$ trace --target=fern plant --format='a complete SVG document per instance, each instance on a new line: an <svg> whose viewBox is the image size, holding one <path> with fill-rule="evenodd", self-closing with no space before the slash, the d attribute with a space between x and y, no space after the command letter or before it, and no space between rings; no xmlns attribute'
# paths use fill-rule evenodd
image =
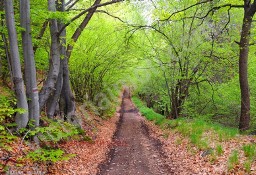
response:
<svg viewBox="0 0 256 175"><path fill-rule="evenodd" d="M81 134L81 129L80 129L76 126L67 122L60 120L54 120L47 118L42 118L47 125L48 126L38 127L31 131L28 132L30 133L26 136L29 137L37 135L40 141L43 142L50 142L55 144L59 142L60 141L66 140L71 137L76 135Z"/></svg>
<svg viewBox="0 0 256 175"><path fill-rule="evenodd" d="M52 162L54 163L58 161L68 160L76 155L72 154L65 154L63 150L59 149L45 149L41 148L39 149L38 149L29 153L28 152L27 158L31 159L32 161L39 162L44 162L42 163L48 162Z"/></svg>
<svg viewBox="0 0 256 175"><path fill-rule="evenodd" d="M12 134L8 129L8 127L12 127L17 126L13 123L12 122L12 116L16 113L22 113L26 111L24 110L15 108L16 100L13 98L8 98L4 96L0 95L0 148L8 150L11 150L11 146L10 145L17 137Z"/></svg>

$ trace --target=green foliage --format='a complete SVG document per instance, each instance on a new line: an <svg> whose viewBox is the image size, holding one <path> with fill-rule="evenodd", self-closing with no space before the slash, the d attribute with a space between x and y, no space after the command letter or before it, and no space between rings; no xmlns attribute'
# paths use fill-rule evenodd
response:
<svg viewBox="0 0 256 175"><path fill-rule="evenodd" d="M216 150L217 155L220 156L222 155L224 151L223 150L222 146L221 145L217 145Z"/></svg>
<svg viewBox="0 0 256 175"><path fill-rule="evenodd" d="M243 165L247 173L250 173L251 172L251 168L252 164L256 159L256 145L254 144L246 144L248 145L244 145L242 148L244 152L244 154L247 158L247 159L244 163Z"/></svg>
<svg viewBox="0 0 256 175"><path fill-rule="evenodd" d="M134 60L129 58L129 48L125 43L125 34L126 30L111 18L95 14L86 30L82 34L76 43L74 43L74 48L70 60L70 80L78 102L85 103L86 108L92 108L96 115L104 117L108 117L113 115L117 101L118 94L125 83L124 82L129 80L130 75L128 70L131 69Z"/></svg>
<svg viewBox="0 0 256 175"><path fill-rule="evenodd" d="M239 163L239 155L237 150L233 150L230 156L229 155L228 164L228 170L232 170L235 166L236 165Z"/></svg>
<svg viewBox="0 0 256 175"><path fill-rule="evenodd" d="M249 145L244 145L243 148L244 153L247 158L248 156L248 159L252 160L256 159L256 145L254 144L247 144Z"/></svg>
<svg viewBox="0 0 256 175"><path fill-rule="evenodd" d="M162 124L166 121L164 116L161 115L155 112L153 111L155 110L145 107L145 106L140 99L136 97L132 97L132 99L135 104L143 116L145 116L148 120L153 121L157 125L164 125Z"/></svg>
<svg viewBox="0 0 256 175"><path fill-rule="evenodd" d="M23 113L26 112L22 109L16 109L13 107L16 103L16 100L12 98L10 99L7 97L0 95L0 122L2 122L7 118L11 117L13 115L17 112L19 113Z"/></svg>
<svg viewBox="0 0 256 175"><path fill-rule="evenodd" d="M80 132L81 130L74 125L61 120L52 120L47 118L43 118L42 120L47 123L48 126L42 127L38 127L33 130L30 130L27 135L27 137L29 137L37 135L37 136L41 142L51 142L55 144L59 142L60 141L66 140L72 137L73 136L80 134Z"/></svg>
<svg viewBox="0 0 256 175"><path fill-rule="evenodd" d="M21 113L26 112L22 109L20 109L14 108L14 107L16 103L16 100L13 98L0 95L0 148L10 150L11 148L10 144L18 138L11 133L9 132L7 127L12 127L16 125L11 123L13 122L13 117L15 113Z"/></svg>
<svg viewBox="0 0 256 175"><path fill-rule="evenodd" d="M250 173L251 172L251 168L253 161L251 160L247 160L243 163L245 164L243 165L247 173Z"/></svg>
<svg viewBox="0 0 256 175"><path fill-rule="evenodd" d="M70 139L71 138L75 138L79 134L80 134L84 135L84 131L76 126L61 120L53 120L46 118L42 118L42 120L47 126L42 127L38 127L33 130L29 130L25 129L20 132L27 133L26 138L35 136L35 134L40 141L41 146L42 144L42 148L29 152L27 156L25 156L33 161L46 163L47 162L54 162L68 160L74 156L76 155L66 154L65 154L63 150L54 148L52 147L56 147L58 142ZM83 138L88 139L86 136ZM32 122L30 121L30 123L34 123ZM53 143L54 145L51 144Z"/></svg>
<svg viewBox="0 0 256 175"><path fill-rule="evenodd" d="M238 129L234 128L228 128L221 125L217 123L212 123L212 121L206 116L201 116L193 118L181 118L174 120L170 120L166 119L163 115L158 114L151 109L146 107L140 99L136 97L132 97L132 99L135 104L143 116L144 116L149 120L160 126L165 129L169 129L171 128L176 130L184 136L189 138L191 143L195 145L200 149L204 150L209 149L209 143L213 140L224 141L234 137L235 136L239 133ZM217 151L218 155L223 153L223 151L221 146L217 146Z"/></svg>
<svg viewBox="0 0 256 175"><path fill-rule="evenodd" d="M27 155L27 158L31 159L33 161L40 162L44 162L44 163L48 162L52 162L54 163L58 161L61 161L68 160L76 155L68 155L64 153L65 152L60 149L45 149L41 148L31 152L30 151Z"/></svg>

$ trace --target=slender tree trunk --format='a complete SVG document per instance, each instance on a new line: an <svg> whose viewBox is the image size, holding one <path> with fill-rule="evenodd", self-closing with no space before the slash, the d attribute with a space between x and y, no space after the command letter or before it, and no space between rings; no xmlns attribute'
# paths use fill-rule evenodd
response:
<svg viewBox="0 0 256 175"><path fill-rule="evenodd" d="M178 88L176 85L176 87L172 89L172 94L171 92L172 96L172 100L170 101L172 101L171 106L171 118L176 119L177 119L179 115L178 110Z"/></svg>
<svg viewBox="0 0 256 175"><path fill-rule="evenodd" d="M62 109L62 114L66 117L68 121L70 121L74 120L73 117L74 115L75 117L75 99L72 90L71 91L70 75L68 63L69 56L68 58L67 54L66 49L67 51L66 44L66 28L61 34L62 42L61 53L63 56L63 71L62 69L63 75L63 83L61 95L62 103L61 102L60 105L60 109ZM65 10L65 2L66 1L62 0L62 5L60 11L64 12ZM61 23L59 26L61 28L65 25ZM61 104L63 104L63 106L61 106Z"/></svg>
<svg viewBox="0 0 256 175"><path fill-rule="evenodd" d="M5 58L7 61L8 68L9 70L11 83L10 87L13 91L14 89L13 80L13 76L11 72L13 72L10 70L12 70L11 66L10 53L8 48L9 48L7 39L5 34L2 33L1 36L2 34L2 39L4 44L5 56L6 56ZM4 72L4 75L2 75L3 77L3 82L7 85L8 85L8 81L6 81L9 74L7 73L9 72Z"/></svg>
<svg viewBox="0 0 256 175"><path fill-rule="evenodd" d="M13 90L14 90L13 81L13 79L11 71L12 70L10 62L10 56L8 43L6 35L3 33L1 33L1 35L3 43L5 54L7 62L9 72L4 72L2 76L3 76L2 79L3 77L3 82L7 85L8 85L7 78L10 75L7 73L10 73L11 86L9 87ZM1 27L6 27L5 22L5 15L3 14L1 14ZM1 1L0 4L0 11L4 12L4 1Z"/></svg>
<svg viewBox="0 0 256 175"><path fill-rule="evenodd" d="M39 100L40 110L42 110L45 105L51 94L52 93L54 93L55 87L58 77L60 66L60 44L58 34L58 27L57 20L55 19L51 19L50 22L51 43L50 57L50 61L49 64L50 66L46 81L44 85L39 94ZM55 12L56 11L56 7L55 0L48 0L48 5L49 11Z"/></svg>
<svg viewBox="0 0 256 175"><path fill-rule="evenodd" d="M9 39L10 47L11 64L12 70L13 80L15 92L17 100L17 107L25 109L27 111L22 114L17 113L15 117L15 120L17 124L17 129L22 128L27 126L28 120L28 107L26 95L25 93L24 82L22 77L21 66L18 47L17 36L15 25L14 15L13 2L12 0L6 0L4 1L6 16L6 20Z"/></svg>
<svg viewBox="0 0 256 175"><path fill-rule="evenodd" d="M81 34L84 29L85 29L93 15L97 9L98 8L93 8L95 9L90 10L87 14L83 21L82 22L79 26L74 33L72 37L72 41L75 43L77 41ZM71 44L69 44L67 48L67 59L69 60L70 57L73 49L73 43ZM100 4L101 0L95 0L94 4L92 5L94 6Z"/></svg>
<svg viewBox="0 0 256 175"><path fill-rule="evenodd" d="M36 73L35 63L34 56L32 41L31 32L30 10L30 0L20 0L20 15L21 27L25 30L23 31L22 32L22 43L24 59L25 67L25 72L26 88L27 96L29 99L28 103L29 109L29 118L34 120L34 124L37 128L39 125L40 112L39 107L39 100L37 84Z"/></svg>
<svg viewBox="0 0 256 175"><path fill-rule="evenodd" d="M165 81L165 84L167 91L170 102L169 100L170 103L170 107L172 103L172 97L170 88L168 82L166 74L166 73L163 69L163 73ZM165 112L168 119L169 118L171 117L169 111L167 103L165 109L166 107L165 111L167 112Z"/></svg>
<svg viewBox="0 0 256 175"><path fill-rule="evenodd" d="M240 47L239 66L239 77L241 93L241 110L239 128L241 130L245 130L249 129L250 117L250 96L248 78L248 64L249 44L249 40L252 20L252 16L247 16L246 11L245 13L243 23L241 36L240 43Z"/></svg>
<svg viewBox="0 0 256 175"><path fill-rule="evenodd" d="M47 21L44 22L38 36L35 38L38 40L42 39L43 36L46 30L49 23L48 19ZM38 44L35 44L33 47L34 52L35 54L38 48Z"/></svg>

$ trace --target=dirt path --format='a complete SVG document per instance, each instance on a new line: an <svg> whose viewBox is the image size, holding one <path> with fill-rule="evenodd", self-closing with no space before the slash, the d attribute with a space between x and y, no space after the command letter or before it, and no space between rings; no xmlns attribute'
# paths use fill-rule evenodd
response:
<svg viewBox="0 0 256 175"><path fill-rule="evenodd" d="M117 130L114 136L114 147L110 150L107 161L99 166L99 170L98 175L163 175L167 175L173 174L169 166L165 161L165 157L162 151L161 143L157 140L149 136L148 129L144 121L143 117L140 116L137 110L134 106L129 97L129 93L125 91L123 100L122 104L121 117L118 125Z"/></svg>

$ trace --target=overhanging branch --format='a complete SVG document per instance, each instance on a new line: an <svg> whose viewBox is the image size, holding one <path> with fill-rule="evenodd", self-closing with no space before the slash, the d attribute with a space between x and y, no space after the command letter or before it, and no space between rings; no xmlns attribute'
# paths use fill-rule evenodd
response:
<svg viewBox="0 0 256 175"><path fill-rule="evenodd" d="M210 13L218 10L222 8L229 7L229 11L232 8L244 8L244 5L241 4L241 5L232 4L228 3L230 4L225 4L218 6L213 7L207 11L207 13L203 16L199 16L193 17L199 19L203 19L207 17ZM172 13L168 18L161 20L158 21L166 21L170 20L171 17L177 14L188 10L198 5L204 4L207 3L214 1L212 0L208 0L200 2L199 2L183 9ZM185 17L188 18L193 18L191 17Z"/></svg>
<svg viewBox="0 0 256 175"><path fill-rule="evenodd" d="M162 21L167 21L173 16L176 14L181 13L179 12L183 12L189 10L189 9L194 7L198 5L204 4L210 2L214 1L212 0L204 0L206 1L199 2L185 8L181 10L179 10L173 13L167 18L163 20L159 20Z"/></svg>
<svg viewBox="0 0 256 175"><path fill-rule="evenodd" d="M58 35L63 32L63 30L73 22L79 18L83 15L92 10L94 10L100 7L106 6L112 4L124 1L125 0L114 0L100 4L97 4L92 6L87 9L85 9L85 10L81 12L73 18L67 23L64 25L63 26L59 31Z"/></svg>

